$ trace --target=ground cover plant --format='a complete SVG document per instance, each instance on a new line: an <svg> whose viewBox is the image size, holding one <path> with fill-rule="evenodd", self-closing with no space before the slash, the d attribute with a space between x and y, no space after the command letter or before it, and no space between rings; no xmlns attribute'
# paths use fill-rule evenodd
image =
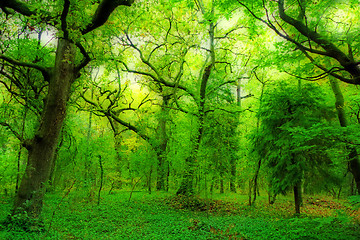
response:
<svg viewBox="0 0 360 240"><path fill-rule="evenodd" d="M51 195L47 197L44 209L45 226L46 232L35 232L25 231L14 224L13 228L3 228L0 233L0 239L355 239L360 239L359 211L355 211L344 201L337 201L330 198L309 198L304 205L304 214L295 218L293 207L288 198L281 198L277 204L269 205L265 199L260 199L256 206L247 206L246 196L221 196L222 199L211 199L178 197L168 194L136 192L129 202L129 192L119 192L105 196L100 205L95 202L87 202L79 196L70 194L67 198L62 200L59 195ZM5 216L11 205L9 199L2 199L1 216Z"/></svg>

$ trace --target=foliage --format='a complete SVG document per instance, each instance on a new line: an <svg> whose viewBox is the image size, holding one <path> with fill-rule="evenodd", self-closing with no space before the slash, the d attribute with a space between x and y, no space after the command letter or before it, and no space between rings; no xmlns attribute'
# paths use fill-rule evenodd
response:
<svg viewBox="0 0 360 240"><path fill-rule="evenodd" d="M350 204L356 209L360 209L360 195L353 195L355 196L350 196L349 199Z"/></svg>
<svg viewBox="0 0 360 240"><path fill-rule="evenodd" d="M294 186L303 178L303 174L311 171L312 174L316 174L314 170L319 169L326 171L325 166L331 161L325 149L331 146L321 135L323 129L317 123L327 121L323 117L329 115L329 109L320 96L317 88L312 85L307 84L301 86L301 89L295 86L280 84L275 89L271 88L265 95L260 109L258 113L261 123L261 128L255 131L253 137L253 150L258 153L259 157L265 160L271 172L270 177L271 186L276 194L281 193L285 193L289 188ZM307 131L315 130L317 134L311 136Z"/></svg>
<svg viewBox="0 0 360 240"><path fill-rule="evenodd" d="M168 198L169 195L159 194L135 193L132 201L128 202L128 192L123 192L111 195L105 195L101 205L97 206L83 202L72 202L73 192L63 200L62 204L58 205L61 200L58 195L47 196L47 205L44 210L45 228L48 232L37 233L11 229L0 231L0 238L5 239L70 239L74 238L89 239L97 239L101 238L114 239L198 239L268 239L272 238L281 239L357 239L359 235L358 227L344 218L331 216L327 217L312 217L296 218L273 215L261 216L267 210L259 205L257 208L246 206L246 199L235 202L209 200L214 208L211 212L177 208L176 205L185 199L181 198L176 199ZM10 202L6 201L1 205L0 213L5 213L10 206ZM196 201L198 205L201 201L208 201L199 198ZM284 211L280 208L272 213ZM229 209L226 214L225 208Z"/></svg>

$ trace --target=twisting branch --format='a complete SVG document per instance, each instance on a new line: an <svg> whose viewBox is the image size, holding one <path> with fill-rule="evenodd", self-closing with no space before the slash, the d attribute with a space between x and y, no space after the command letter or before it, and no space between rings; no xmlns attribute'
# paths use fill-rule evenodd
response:
<svg viewBox="0 0 360 240"><path fill-rule="evenodd" d="M334 67L329 70L325 70L327 69L324 67L321 69L325 71L324 72L320 74L315 76L305 77L301 77L294 74L287 72L289 71L283 71L286 73L289 75L290 75L299 79L310 81L317 81L327 77L328 75L339 71L343 71L344 69L338 67Z"/></svg>
<svg viewBox="0 0 360 240"><path fill-rule="evenodd" d="M24 140L22 136L7 123L3 122L0 122L0 125L3 126L12 132L17 139L21 141L19 142L24 142Z"/></svg>
<svg viewBox="0 0 360 240"><path fill-rule="evenodd" d="M290 17L285 13L284 4L284 0L278 0L278 6L280 18L287 23L294 27L298 30L298 32L307 37L311 40L316 43L324 49L326 54L323 54L324 55L331 57L338 60L340 64L346 62L350 62L350 61L347 56L332 43L316 32L311 30L305 25L302 22ZM313 52L319 54L321 53ZM325 52L319 51L323 53ZM304 49L307 51L309 50Z"/></svg>
<svg viewBox="0 0 360 240"><path fill-rule="evenodd" d="M95 13L91 21L82 31L83 35L88 33L99 27L105 23L108 19L111 14L118 6L122 5L127 6L131 6L134 2L134 0L102 0L97 8Z"/></svg>
<svg viewBox="0 0 360 240"><path fill-rule="evenodd" d="M22 15L30 17L31 16L37 15L39 14L40 19L45 20L43 21L48 21L54 18L53 17L49 12L48 12L42 9L31 9L30 6L23 1L15 0L1 0L0 3L0 8L3 9L3 10L7 8L12 9Z"/></svg>
<svg viewBox="0 0 360 240"><path fill-rule="evenodd" d="M238 29L247 28L243 26L238 26L234 28L225 33L223 36L218 36L213 38L216 39L224 39L228 38L229 35L235 31L240 30Z"/></svg>
<svg viewBox="0 0 360 240"><path fill-rule="evenodd" d="M161 44L157 46L152 50L148 56L147 61L150 61L152 55L155 51L164 46L165 46L164 42L163 44Z"/></svg>
<svg viewBox="0 0 360 240"><path fill-rule="evenodd" d="M195 116L199 117L199 114L188 111L181 107L178 101L178 99L179 99L183 96L176 97L175 95L174 98L173 98L177 108L172 108L172 109L181 111L181 112Z"/></svg>
<svg viewBox="0 0 360 240"><path fill-rule="evenodd" d="M226 81L222 83L221 83L218 85L214 87L205 94L208 95L209 95L223 86L228 84L235 83L236 83L236 80L230 80Z"/></svg>
<svg viewBox="0 0 360 240"><path fill-rule="evenodd" d="M299 17L299 21L287 15L285 11L284 0L277 0L279 13L280 18L285 22L289 24L295 28L299 33L307 38L309 43L310 48L305 46L299 42L287 35L280 25L281 31L272 23L267 14L267 21L259 17L247 6L239 0L237 0L239 4L246 8L246 9L253 17L267 25L271 29L277 34L281 37L297 46L297 48L303 52L307 58L312 59L309 53L313 53L318 55L325 56L335 59L353 78L347 78L333 72L318 64L317 65L314 61L310 61L316 66L335 77L344 82L352 84L360 84L360 68L358 67L358 63L353 60L333 44L333 43L317 32L312 30L305 24L301 20L307 16L302 16L302 14L305 14L305 7L302 3L302 1L299 2L301 10ZM314 42L324 50L312 49L310 41ZM281 32L282 30L285 34Z"/></svg>
<svg viewBox="0 0 360 240"><path fill-rule="evenodd" d="M217 108L215 109L209 109L204 112L205 114L209 114L208 113L217 111L217 110L226 112L231 114L242 113L246 111L253 111L249 108L240 110L231 111L224 108Z"/></svg>
<svg viewBox="0 0 360 240"><path fill-rule="evenodd" d="M315 49L309 48L303 45L287 35L282 33L279 29L278 30L268 18L267 21L259 17L247 6L238 0L239 4L246 8L253 17L258 20L262 22L275 32L277 34L281 37L293 43L299 48L303 49L309 52L317 54L326 56L330 56L327 52L321 51Z"/></svg>
<svg viewBox="0 0 360 240"><path fill-rule="evenodd" d="M82 98L88 103L94 107L95 107L95 111L96 111L102 114L101 116L106 116L109 120L110 118L119 123L128 129L138 134L140 137L149 142L149 137L145 134L139 129L135 126L133 125L129 122L127 122L118 117L118 113L117 115L114 110L109 109L105 109L101 106L95 102L89 99L82 93L80 93L81 98ZM119 113L122 111L128 110L128 108L124 109L122 109L116 112ZM112 121L109 121L113 128L114 127ZM134 109L129 109L132 110L136 110Z"/></svg>
<svg viewBox="0 0 360 240"><path fill-rule="evenodd" d="M158 77L148 72L139 71L130 69L126 64L125 62L121 61L118 62L122 63L125 68L127 72L133 73L145 76L147 76L154 80L155 82L163 84L165 86L173 88L178 88L184 91L194 98L195 100L196 98L196 96L188 88L184 86L179 84L180 83L175 83L167 81L161 77ZM178 74L179 79L182 76ZM183 65L185 63L182 63L182 67ZM154 66L153 67L154 69ZM156 72L155 73L156 75Z"/></svg>
<svg viewBox="0 0 360 240"><path fill-rule="evenodd" d="M2 59L14 65L26 67L32 68L40 71L42 74L45 80L45 81L49 81L50 77L50 68L43 67L39 65L31 63L23 62L16 60L12 58L6 56L2 54L0 54L0 59Z"/></svg>
<svg viewBox="0 0 360 240"><path fill-rule="evenodd" d="M79 65L75 67L75 71L79 72L82 69L91 61L91 59L88 53L80 42L75 42L76 46L77 46L84 57Z"/></svg>

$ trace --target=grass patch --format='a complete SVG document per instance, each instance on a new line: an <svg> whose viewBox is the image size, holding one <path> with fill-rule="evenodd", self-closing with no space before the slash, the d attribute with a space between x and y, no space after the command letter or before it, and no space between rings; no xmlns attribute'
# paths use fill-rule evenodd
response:
<svg viewBox="0 0 360 240"><path fill-rule="evenodd" d="M86 202L83 197L74 192L62 200L59 195L48 195L46 201L43 212L46 232L40 233L31 233L15 229L9 230L4 229L0 230L0 239L350 239L360 239L360 231L358 223L354 222L354 218L346 214L345 205L335 205L341 207L335 210L333 215L322 217L321 212L310 213L306 212L299 218L292 217L292 204L286 198L278 200L277 205L268 205L265 200L260 199L256 206L247 206L245 197L236 200L232 194L228 199L207 199L175 197L165 193L156 193L151 194L139 192L134 193L130 202L128 192L121 192L111 195L105 195L98 207L95 202ZM0 210L0 218L5 218L10 209L12 201L8 199L1 199ZM329 208L333 205L319 201L315 200L317 204L305 203L304 210L308 206ZM336 214L336 211L343 211L344 214Z"/></svg>

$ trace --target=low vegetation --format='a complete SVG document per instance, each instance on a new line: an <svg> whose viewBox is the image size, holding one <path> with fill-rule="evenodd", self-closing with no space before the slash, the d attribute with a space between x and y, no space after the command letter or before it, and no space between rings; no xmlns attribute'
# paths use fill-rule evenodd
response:
<svg viewBox="0 0 360 240"><path fill-rule="evenodd" d="M100 204L86 201L86 197L74 192L63 198L54 194L47 196L43 214L45 220L44 231L40 232L27 232L14 225L7 228L3 227L0 233L0 239L340 239L355 240L360 238L360 211L355 209L346 200L336 200L329 197L304 197L303 214L295 218L292 201L285 196L281 197L273 204L269 205L265 197L260 197L255 206L248 206L246 196L237 194L229 194L223 195L215 194L210 198L205 198L176 196L165 193L154 193L134 192L129 202L129 192L116 192L110 195L105 195ZM11 199L1 198L0 216L6 216L11 207Z"/></svg>

